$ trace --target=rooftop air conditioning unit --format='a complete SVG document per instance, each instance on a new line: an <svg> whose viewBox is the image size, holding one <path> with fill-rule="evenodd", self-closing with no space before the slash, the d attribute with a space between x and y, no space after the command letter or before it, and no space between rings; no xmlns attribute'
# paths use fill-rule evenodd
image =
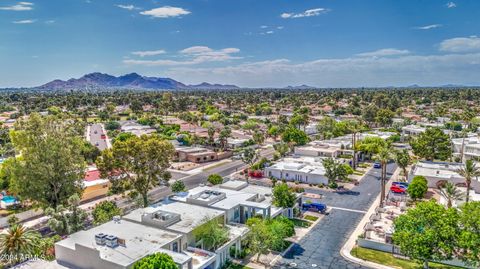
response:
<svg viewBox="0 0 480 269"><path fill-rule="evenodd" d="M105 238L105 244L109 247L114 248L118 246L118 238L116 236L112 235L107 235Z"/></svg>
<svg viewBox="0 0 480 269"><path fill-rule="evenodd" d="M95 241L97 245L105 245L106 241L105 239L107 235L102 233L100 233L95 235Z"/></svg>

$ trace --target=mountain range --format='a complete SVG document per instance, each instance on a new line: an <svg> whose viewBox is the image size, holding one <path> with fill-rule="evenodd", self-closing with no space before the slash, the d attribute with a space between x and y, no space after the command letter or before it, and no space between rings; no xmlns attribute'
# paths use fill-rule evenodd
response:
<svg viewBox="0 0 480 269"><path fill-rule="evenodd" d="M72 78L66 81L57 79L35 88L45 90L56 90L89 89L121 88L126 89L163 89L176 90L215 89L238 89L239 87L234 85L212 84L206 82L196 85L187 85L173 79L169 78L152 77L142 76L136 73L132 73L116 77L112 75L97 72L93 73L87 74L78 79Z"/></svg>

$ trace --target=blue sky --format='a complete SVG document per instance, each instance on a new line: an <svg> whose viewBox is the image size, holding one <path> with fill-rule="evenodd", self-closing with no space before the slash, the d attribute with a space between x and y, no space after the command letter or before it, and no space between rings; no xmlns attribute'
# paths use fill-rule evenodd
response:
<svg viewBox="0 0 480 269"><path fill-rule="evenodd" d="M321 87L405 86L412 84L429 85L457 84L480 85L480 1L404 0L210 0L31 0L22 1L0 0L0 87L40 85L56 78L67 79L96 71L118 75L133 72L151 76L170 77L185 83L199 83L205 81L219 83L231 83L248 87L279 87L304 84Z"/></svg>

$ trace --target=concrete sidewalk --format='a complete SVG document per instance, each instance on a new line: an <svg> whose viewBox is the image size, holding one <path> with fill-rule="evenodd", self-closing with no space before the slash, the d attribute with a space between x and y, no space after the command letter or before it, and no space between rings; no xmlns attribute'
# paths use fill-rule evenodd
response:
<svg viewBox="0 0 480 269"><path fill-rule="evenodd" d="M374 213L376 208L380 203L380 193L373 203L356 228L352 233L350 237L342 248L340 254L346 259L350 261L367 267L381 269L394 269L394 268L387 266L368 261L357 258L351 255L351 251L356 244L356 241L359 235L363 234L363 228L369 221L370 216ZM397 168L393 174L390 180L386 182L386 191L390 188L392 182L397 180L401 169Z"/></svg>

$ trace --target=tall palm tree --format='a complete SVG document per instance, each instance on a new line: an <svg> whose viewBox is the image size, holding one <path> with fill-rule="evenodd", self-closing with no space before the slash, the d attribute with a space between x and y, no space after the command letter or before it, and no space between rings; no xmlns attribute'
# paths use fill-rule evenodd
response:
<svg viewBox="0 0 480 269"><path fill-rule="evenodd" d="M447 182L444 187L439 189L441 194L447 201L447 208L451 208L453 203L453 201L462 199L464 196L464 195L453 183L449 182Z"/></svg>
<svg viewBox="0 0 480 269"><path fill-rule="evenodd" d="M381 165L381 197L380 206L382 207L384 203L385 197L386 177L387 172L386 167L387 169L387 163L391 160L393 156L392 155L391 148L389 147L381 147L375 157L376 160L380 161Z"/></svg>
<svg viewBox="0 0 480 269"><path fill-rule="evenodd" d="M467 160L462 168L461 168L455 171L459 174L459 175L465 178L466 188L467 186L466 197L466 203L470 202L469 201L469 194L472 178L477 178L480 174L480 170L472 160Z"/></svg>
<svg viewBox="0 0 480 269"><path fill-rule="evenodd" d="M5 256L12 257L14 262L17 263L25 259L29 255L33 254L37 245L38 240L40 237L38 233L33 230L29 230L25 227L21 225L14 225L8 229L6 233L0 234L0 254Z"/></svg>
<svg viewBox="0 0 480 269"><path fill-rule="evenodd" d="M394 158L396 163L403 171L405 178L405 182L408 181L408 175L407 168L410 162L410 156L407 149L402 150L404 151L397 151L395 154Z"/></svg>

